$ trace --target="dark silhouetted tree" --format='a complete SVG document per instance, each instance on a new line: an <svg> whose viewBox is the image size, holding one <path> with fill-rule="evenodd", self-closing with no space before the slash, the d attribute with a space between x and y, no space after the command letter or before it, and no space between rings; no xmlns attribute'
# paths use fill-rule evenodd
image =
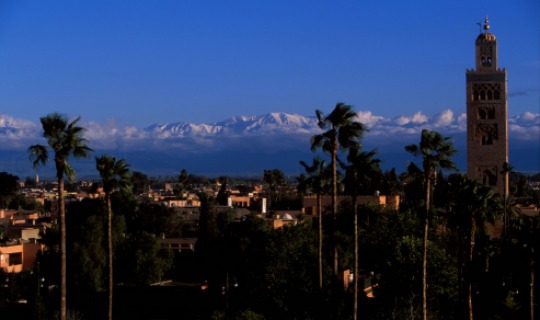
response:
<svg viewBox="0 0 540 320"><path fill-rule="evenodd" d="M318 125L321 130L327 130L320 134L311 137L311 146L312 152L320 149L331 156L332 180L332 211L334 218L333 229L335 229L335 221L337 213L338 177L337 168L337 156L339 150L347 150L351 148L360 148L360 140L366 128L362 123L355 121L358 115L354 111L351 106L340 102L336 104L335 108L330 114L326 115L320 110L316 110L316 114L318 121ZM333 241L334 253L333 272L337 280L339 275L338 264L338 252L335 235Z"/></svg>
<svg viewBox="0 0 540 320"><path fill-rule="evenodd" d="M451 157L457 152L453 145L450 137L442 137L440 133L423 129L421 135L421 139L419 145L412 144L405 147L405 150L422 159L422 164L424 179L425 204L424 211L424 227L422 266L422 320L427 320L427 245L428 239L429 217L431 199L432 185L436 178L437 169L457 169Z"/></svg>
<svg viewBox="0 0 540 320"><path fill-rule="evenodd" d="M30 146L28 150L34 166L45 165L49 158L49 148L53 151L56 171L56 176L58 183L58 192L59 214L61 238L60 249L61 256L60 311L60 320L66 320L67 315L66 292L66 233L65 212L64 189L64 176L70 180L75 176L75 172L67 160L72 156L76 158L87 158L92 150L87 145L87 140L83 138L84 128L77 126L79 118L69 122L66 116L58 113L52 113L40 119L43 129L43 136L46 140L49 146L37 145Z"/></svg>
<svg viewBox="0 0 540 320"><path fill-rule="evenodd" d="M112 227L112 207L111 194L116 191L130 192L131 180L131 176L128 164L123 160L116 160L116 158L110 156L102 155L100 158L96 157L96 168L98 171L102 180L107 210L107 246L108 281L108 319L112 320L113 314L113 250Z"/></svg>

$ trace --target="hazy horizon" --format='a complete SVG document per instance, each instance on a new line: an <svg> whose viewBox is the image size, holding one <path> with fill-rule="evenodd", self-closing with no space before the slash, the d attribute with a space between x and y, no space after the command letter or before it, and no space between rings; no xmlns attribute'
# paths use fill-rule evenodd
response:
<svg viewBox="0 0 540 320"><path fill-rule="evenodd" d="M315 154L311 152L309 140L312 135L320 133L315 117L281 113L271 113L258 116L232 116L214 124L196 124L168 121L140 128L132 126L124 127L114 123L88 122L81 118L80 125L86 128L85 136L90 146L97 151L92 155L109 154L126 159L132 166L132 170L144 172L150 175L174 176L184 169L191 173L212 176L226 175L253 176L262 174L263 170L277 168L290 175L297 175L304 171L299 164L300 160L309 162ZM358 111L358 120L369 128L362 140L364 150L376 149L384 169L394 168L401 173L414 158L403 149L405 145L418 142L422 129L434 130L451 137L458 151L455 160L462 173L466 168L466 114L447 109L430 115L419 112L387 118L366 110ZM34 121L14 118L0 113L0 136L2 140L0 162L0 170L31 177L35 174L25 150L32 144L47 144L41 136L42 130L38 120ZM540 113L527 112L509 119L509 160L518 172L540 172ZM93 158L85 161L70 160L81 176L96 175ZM47 167L38 169L40 175L54 176L53 166L51 162Z"/></svg>

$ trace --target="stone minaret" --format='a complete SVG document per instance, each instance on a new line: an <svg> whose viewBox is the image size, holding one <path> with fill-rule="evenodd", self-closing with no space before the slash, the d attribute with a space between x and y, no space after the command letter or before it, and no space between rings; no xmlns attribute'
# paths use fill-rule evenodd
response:
<svg viewBox="0 0 540 320"><path fill-rule="evenodd" d="M467 97L467 173L469 178L477 180L483 184L492 187L493 191L502 195L508 195L508 175L502 172L508 162L508 121L507 76L506 69L498 69L498 54L496 36L489 32L490 27L486 16L483 33L479 34L476 40L476 69L466 71Z"/></svg>

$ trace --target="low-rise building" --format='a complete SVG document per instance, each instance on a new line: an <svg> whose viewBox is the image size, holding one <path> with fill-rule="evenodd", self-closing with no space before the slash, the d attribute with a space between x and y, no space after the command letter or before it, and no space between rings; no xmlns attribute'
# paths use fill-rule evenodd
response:
<svg viewBox="0 0 540 320"><path fill-rule="evenodd" d="M285 226L294 226L298 224L298 219L293 216L293 214L289 213L282 213L280 214L278 213L273 215L270 219L268 219L270 226L274 229L279 229L284 227Z"/></svg>
<svg viewBox="0 0 540 320"><path fill-rule="evenodd" d="M161 243L162 247L166 248L170 248L172 251L183 252L194 252L195 250L195 245L197 241L197 238L191 237L187 238L187 237L183 238L163 238L161 239Z"/></svg>
<svg viewBox="0 0 540 320"><path fill-rule="evenodd" d="M249 196L234 195L230 195L228 199L228 205L232 207L232 206L240 208L249 208L251 204L251 197Z"/></svg>
<svg viewBox="0 0 540 320"><path fill-rule="evenodd" d="M38 252L42 249L42 245L35 240L23 240L19 239L4 242L0 244L0 268L5 272L12 272L17 273L26 270L31 269L35 263Z"/></svg>
<svg viewBox="0 0 540 320"><path fill-rule="evenodd" d="M36 241L41 238L41 232L44 232L47 225L39 221L40 215L37 211L23 211L15 210L5 211L1 212L0 225L0 232L4 234L9 240L0 243L0 269L6 272L19 272L32 268L38 253L44 247Z"/></svg>

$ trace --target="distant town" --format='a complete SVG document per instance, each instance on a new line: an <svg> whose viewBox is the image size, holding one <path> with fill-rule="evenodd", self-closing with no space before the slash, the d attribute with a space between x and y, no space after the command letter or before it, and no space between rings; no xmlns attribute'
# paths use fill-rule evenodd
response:
<svg viewBox="0 0 540 320"><path fill-rule="evenodd" d="M132 317L143 314L168 318L184 315L188 318L209 317L229 308L246 315L248 309L240 311L250 299L254 276L262 276L264 283L284 286L300 295L304 289L316 292L316 288L288 287L301 280L297 276L308 277L316 268L315 234L313 228L317 223L317 195L305 188L306 176L287 180L279 168L262 171L260 179L244 179L228 177L210 178L190 174L184 170L180 176L160 180L135 171L131 176L132 194L113 197L113 204L119 236L124 238L116 242L118 246L115 265L117 276L115 306L119 318ZM38 176L22 179L4 172L0 174L2 188L0 218L0 267L3 271L1 292L3 312L42 319L50 317L58 294L58 274L53 256L57 255L58 183L54 181L41 181ZM101 318L105 309L104 284L105 253L97 249L104 242L103 213L104 191L102 181L67 182L65 186L68 228L68 291L72 302L85 318ZM404 173L392 182L392 171L379 175L380 182L372 181L371 194L359 196L361 229L366 252L395 243L388 233L399 224L412 223L409 230L396 231L395 237L406 231L414 234L414 222L403 219L416 219L411 207L420 197L412 173ZM512 211L537 219L540 194L540 173L530 177L513 172L511 181L515 202ZM361 308L374 308L374 302L389 284L388 267L373 265L373 257L366 257L361 265ZM437 212L448 220L455 212L444 207L453 203L439 192L447 193L453 177L447 176L435 188ZM490 241L495 243L504 235L500 218L486 230ZM350 292L351 265L345 262L340 277L344 292ZM349 196L343 195L338 198L343 211L351 205ZM213 238L215 248L211 249L197 241L201 238ZM511 290L526 292L526 288L514 279ZM326 208L331 205L331 196L323 195L320 203ZM439 237L452 230L450 219L438 228L447 228ZM343 256L348 256L346 240L342 239ZM279 237L285 237L294 243L279 243ZM290 254L296 259L309 259L292 264ZM346 222L343 236L350 238ZM513 229L505 231L513 237L517 236ZM183 302L171 303L174 297L181 298ZM298 256L302 248L309 257ZM136 299L136 304L129 303L128 299ZM121 257L131 256L125 263ZM292 283L280 283L284 278ZM253 247L264 244L264 248Z"/></svg>

